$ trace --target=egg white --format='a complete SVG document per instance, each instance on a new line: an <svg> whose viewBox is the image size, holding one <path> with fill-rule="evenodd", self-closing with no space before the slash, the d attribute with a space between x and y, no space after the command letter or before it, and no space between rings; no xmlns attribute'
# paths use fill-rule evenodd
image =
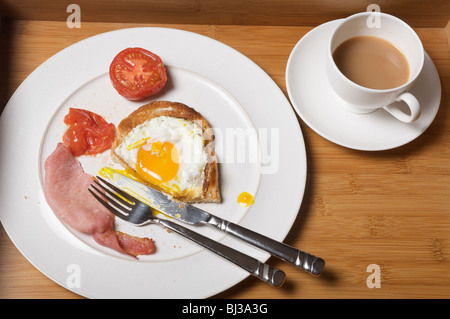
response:
<svg viewBox="0 0 450 319"><path fill-rule="evenodd" d="M179 168L175 177L171 180L161 184L171 195L188 194L194 197L201 196L204 177L204 171L208 157L204 145L204 141L201 127L193 122L178 118L164 116L160 116L147 121L133 128L123 140L121 144L115 149L115 153L129 166L134 169L137 163L137 154L140 147L149 147L149 143L160 141L161 143L168 142L172 143L178 151L179 157ZM141 145L143 140L147 140L146 145Z"/></svg>

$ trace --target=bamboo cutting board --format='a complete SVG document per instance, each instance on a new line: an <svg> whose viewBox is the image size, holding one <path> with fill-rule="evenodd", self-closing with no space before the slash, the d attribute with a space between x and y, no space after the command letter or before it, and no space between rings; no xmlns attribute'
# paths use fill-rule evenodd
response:
<svg viewBox="0 0 450 319"><path fill-rule="evenodd" d="M436 119L424 134L407 145L389 151L365 152L347 149L334 144L318 135L298 118L305 140L308 158L308 175L305 195L298 217L284 242L324 258L327 263L325 273L318 279L271 257L268 263L285 270L288 280L281 289L271 288L251 277L213 298L448 298L450 294L450 83L449 28L415 28L438 70L442 85L442 102ZM38 66L54 54L73 43L99 33L128 27L157 25L84 22L80 29L68 29L65 22L16 20L2 26L2 59L9 61L0 72L2 107L20 83ZM216 39L236 49L254 61L267 72L287 95L284 77L287 60L294 44L313 27L287 26L185 25L158 25L196 32ZM1 227L0 232L0 298L81 298L75 294L58 285L39 272L24 258Z"/></svg>

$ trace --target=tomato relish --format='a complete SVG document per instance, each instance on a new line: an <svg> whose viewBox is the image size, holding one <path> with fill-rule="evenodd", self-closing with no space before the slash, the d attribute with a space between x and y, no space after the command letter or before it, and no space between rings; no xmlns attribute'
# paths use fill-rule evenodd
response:
<svg viewBox="0 0 450 319"><path fill-rule="evenodd" d="M74 156L89 155L95 155L111 148L111 146L115 138L116 130L115 125L111 123L107 123L105 119L99 115L83 109L70 108L69 113L64 117L64 123L69 127L63 136L63 141L69 148Z"/></svg>

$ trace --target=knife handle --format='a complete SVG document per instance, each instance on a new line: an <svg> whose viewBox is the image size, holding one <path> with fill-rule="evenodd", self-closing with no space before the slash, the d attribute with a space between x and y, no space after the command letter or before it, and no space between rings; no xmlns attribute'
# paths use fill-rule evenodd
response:
<svg viewBox="0 0 450 319"><path fill-rule="evenodd" d="M267 252L308 272L316 276L322 273L325 263L323 259L297 249L293 247L277 241L253 231L215 216L212 215L208 223L227 233L235 236Z"/></svg>
<svg viewBox="0 0 450 319"><path fill-rule="evenodd" d="M182 226L167 220L159 219L156 221L163 226L181 235L202 246L228 260L247 271L256 277L275 287L280 287L283 285L285 278L285 273L277 268L274 268L250 256L244 254L232 248L222 244Z"/></svg>

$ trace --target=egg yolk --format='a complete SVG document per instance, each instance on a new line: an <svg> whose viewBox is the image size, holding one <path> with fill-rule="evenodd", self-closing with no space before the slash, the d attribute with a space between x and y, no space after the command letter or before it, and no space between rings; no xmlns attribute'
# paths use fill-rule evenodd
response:
<svg viewBox="0 0 450 319"><path fill-rule="evenodd" d="M142 178L157 185L170 181L176 176L179 168L179 155L177 150L172 143L157 141L151 144L151 147L142 147L138 150L137 157L136 171Z"/></svg>
<svg viewBox="0 0 450 319"><path fill-rule="evenodd" d="M246 192L242 192L242 193L238 195L237 201L240 206L247 207L253 204L254 203L254 199L252 195Z"/></svg>

